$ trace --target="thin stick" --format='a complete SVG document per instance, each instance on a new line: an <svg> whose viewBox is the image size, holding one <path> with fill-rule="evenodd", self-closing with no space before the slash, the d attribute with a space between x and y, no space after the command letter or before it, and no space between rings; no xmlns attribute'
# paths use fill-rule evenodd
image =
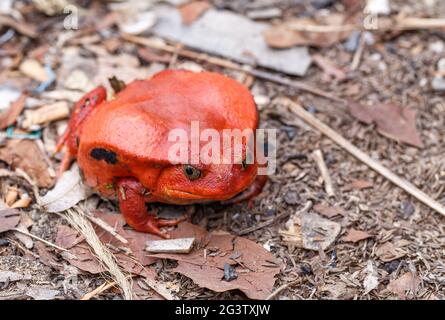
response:
<svg viewBox="0 0 445 320"><path fill-rule="evenodd" d="M150 279L146 277L144 277L143 280L149 287L167 300L178 300L178 298L173 295L169 289L162 284L155 280Z"/></svg>
<svg viewBox="0 0 445 320"><path fill-rule="evenodd" d="M329 173L328 169L324 160L323 155L321 150L318 149L313 151L313 156L318 166L325 186L325 190L329 198L330 197L334 197L335 195L332 180Z"/></svg>
<svg viewBox="0 0 445 320"><path fill-rule="evenodd" d="M365 46L365 40L363 34L360 34L359 44L357 49L354 55L350 68L353 71L357 69L359 67L360 63L363 53Z"/></svg>
<svg viewBox="0 0 445 320"><path fill-rule="evenodd" d="M93 297L100 294L105 291L111 288L112 287L116 286L116 282L114 281L110 282L106 282L101 285L93 290L84 295L80 300L89 300Z"/></svg>
<svg viewBox="0 0 445 320"><path fill-rule="evenodd" d="M435 211L445 216L445 208L438 202L433 199L409 182L401 178L385 167L379 162L373 159L353 145L339 134L305 110L298 104L287 98L282 101L288 105L289 109L295 114L301 118L310 125L328 137L359 160L384 177Z"/></svg>
<svg viewBox="0 0 445 320"><path fill-rule="evenodd" d="M266 298L265 300L270 300L280 293L281 292L291 286L300 282L300 279L290 282L285 284L279 287Z"/></svg>
<svg viewBox="0 0 445 320"><path fill-rule="evenodd" d="M199 61L202 61L225 68L247 73L261 79L277 83L310 93L338 102L345 102L345 100L304 83L286 78L276 74L251 68L247 68L228 60L212 56L202 53L198 53L190 50L184 49L177 50L176 46L166 44L159 39L155 39L145 38L127 34L122 34L121 36L124 40L148 47L153 49L165 51L174 54Z"/></svg>
<svg viewBox="0 0 445 320"><path fill-rule="evenodd" d="M18 228L14 228L13 230L17 232L21 233L30 237L37 240L42 242L49 246L50 246L59 250L69 252L69 250L68 250L50 242L37 236L25 231Z"/></svg>
<svg viewBox="0 0 445 320"><path fill-rule="evenodd" d="M116 238L116 239L125 244L128 244L128 240L127 240L120 235L118 233L114 228L101 219L87 214L85 216L92 222L97 225L104 230L108 232Z"/></svg>

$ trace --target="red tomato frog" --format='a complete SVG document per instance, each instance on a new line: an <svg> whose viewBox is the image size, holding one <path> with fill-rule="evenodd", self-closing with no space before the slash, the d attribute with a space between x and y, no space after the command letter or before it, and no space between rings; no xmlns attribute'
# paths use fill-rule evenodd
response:
<svg viewBox="0 0 445 320"><path fill-rule="evenodd" d="M146 202L159 202L179 205L233 199L240 201L249 199L260 192L266 180L264 176L257 176L258 164L256 160L249 164L243 159L237 163L191 163L187 161L181 163L169 161L169 150L175 142L168 138L172 130L180 129L190 137L192 120L199 124L199 130L212 129L220 134L225 129L249 129L254 132L258 125L258 113L252 96L247 88L231 78L212 72L193 72L181 70L168 70L158 73L149 79L133 81L107 101L105 88L101 86L88 93L75 105L66 131L58 142L57 150L66 149L59 172L65 171L73 160L77 160L85 184L104 197L118 200L120 209L128 224L137 231L152 233L165 238L170 236L159 227L176 225L180 220L159 219L153 214L147 212ZM247 152L243 152L242 157L246 156Z"/></svg>

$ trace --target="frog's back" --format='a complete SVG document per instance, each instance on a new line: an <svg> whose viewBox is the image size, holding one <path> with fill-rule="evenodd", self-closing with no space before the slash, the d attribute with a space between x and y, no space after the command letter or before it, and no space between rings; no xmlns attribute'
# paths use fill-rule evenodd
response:
<svg viewBox="0 0 445 320"><path fill-rule="evenodd" d="M104 103L97 108L86 121L82 130L80 141L80 153L90 153L94 149L105 149L112 157L111 161L132 163L139 162L162 166L168 164L168 149L176 141L168 141L168 136L172 129L183 129L190 138L191 121L198 121L200 130L208 128L216 129L220 132L224 129L256 129L258 121L257 111L253 98L247 88L230 78L214 73L207 72L195 73L187 71L178 71L170 70L159 73L149 80L134 81L130 84L112 100Z"/></svg>

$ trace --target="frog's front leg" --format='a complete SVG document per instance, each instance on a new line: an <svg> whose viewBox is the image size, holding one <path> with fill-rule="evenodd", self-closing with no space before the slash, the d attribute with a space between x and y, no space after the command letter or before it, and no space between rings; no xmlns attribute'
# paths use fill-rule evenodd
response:
<svg viewBox="0 0 445 320"><path fill-rule="evenodd" d="M158 228L168 226L174 226L184 220L184 219L171 220L159 219L152 214L148 213L145 204L145 194L146 190L140 182L133 178L122 178L116 183L120 209L120 210L129 226L138 231L154 234L164 238L170 238L169 234L163 232Z"/></svg>
<svg viewBox="0 0 445 320"><path fill-rule="evenodd" d="M106 99L106 91L104 87L100 86L86 94L75 104L66 130L63 135L59 138L55 152L59 152L66 145L66 149L58 173L59 177L64 171L68 169L72 161L76 158L79 140L80 127L83 122L92 111L96 107Z"/></svg>

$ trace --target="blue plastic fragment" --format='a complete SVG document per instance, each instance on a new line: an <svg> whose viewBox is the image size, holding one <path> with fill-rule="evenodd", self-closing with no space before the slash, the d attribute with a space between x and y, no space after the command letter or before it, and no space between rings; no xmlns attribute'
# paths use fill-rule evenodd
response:
<svg viewBox="0 0 445 320"><path fill-rule="evenodd" d="M45 91L56 79L56 75L54 71L52 70L51 65L48 61L45 65L45 70L48 76L48 80L39 84L39 85L34 91L35 94L39 94Z"/></svg>
<svg viewBox="0 0 445 320"><path fill-rule="evenodd" d="M40 129L32 131L28 133L14 133L14 125L13 127L12 125L8 127L6 131L6 137L12 139L40 139L42 135L42 130Z"/></svg>

